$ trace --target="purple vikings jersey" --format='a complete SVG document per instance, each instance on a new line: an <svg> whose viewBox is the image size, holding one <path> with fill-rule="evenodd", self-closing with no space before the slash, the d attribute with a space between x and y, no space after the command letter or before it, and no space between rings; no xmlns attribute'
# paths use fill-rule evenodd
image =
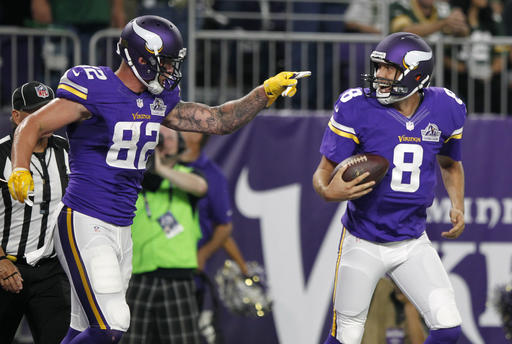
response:
<svg viewBox="0 0 512 344"><path fill-rule="evenodd" d="M383 180L368 194L358 199L349 201L342 223L354 236L367 240L377 242L399 241L419 237L426 228L426 210L432 204L436 182L437 154L447 156L457 161L461 160L461 141L466 112L465 104L450 90L437 87L429 87L424 90L424 98L415 113L408 119L391 106L382 106L376 99L364 96L361 88L348 89L340 95L322 141L320 152L331 161L338 163L349 156L362 152L377 154L387 158L390 163L389 169Z"/></svg>
<svg viewBox="0 0 512 344"><path fill-rule="evenodd" d="M198 243L198 248L207 243L212 238L215 226L219 224L226 224L231 222L232 211L227 180L218 166L207 158L203 153L197 160L187 165L200 171L204 176L208 184L208 188L207 195L199 200L199 218L202 237Z"/></svg>
<svg viewBox="0 0 512 344"><path fill-rule="evenodd" d="M63 203L72 209L115 225L124 226L131 225L135 209L135 204L148 157L152 154L157 143L160 124L164 118L176 105L180 99L178 88L156 96L146 91L137 95L126 87L109 67L77 66L68 70L61 79L57 92L58 97L67 99L84 105L92 115L89 119L68 125L67 133L70 144L69 159L71 173Z"/></svg>

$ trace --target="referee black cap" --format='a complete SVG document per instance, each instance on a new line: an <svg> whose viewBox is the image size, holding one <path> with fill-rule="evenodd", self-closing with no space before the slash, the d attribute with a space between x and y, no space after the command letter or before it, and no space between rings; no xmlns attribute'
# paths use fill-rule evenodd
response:
<svg viewBox="0 0 512 344"><path fill-rule="evenodd" d="M32 112L42 107L55 98L55 94L51 87L37 81L32 81L22 85L22 86L15 89L12 95L12 105L13 109L20 111L28 112Z"/></svg>

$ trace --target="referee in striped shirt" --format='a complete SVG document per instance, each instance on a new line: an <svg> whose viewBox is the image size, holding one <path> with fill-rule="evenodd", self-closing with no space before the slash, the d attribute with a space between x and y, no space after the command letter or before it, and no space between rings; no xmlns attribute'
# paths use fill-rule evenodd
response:
<svg viewBox="0 0 512 344"><path fill-rule="evenodd" d="M67 184L68 177L68 143L64 138L51 134L42 138L38 141L31 158L31 167L34 183L34 194L29 201L23 204L12 199L5 181L11 173L11 154L13 134L0 138L0 176L4 181L0 182L2 199L0 205L0 343L11 343L23 316L27 319L35 343L48 344L56 344L66 335L70 319L70 290L67 278L53 250L52 239L52 214L60 202ZM39 82L33 81L23 85L15 90L12 95L12 115L11 120L15 128L27 116L52 100L56 96L51 88Z"/></svg>

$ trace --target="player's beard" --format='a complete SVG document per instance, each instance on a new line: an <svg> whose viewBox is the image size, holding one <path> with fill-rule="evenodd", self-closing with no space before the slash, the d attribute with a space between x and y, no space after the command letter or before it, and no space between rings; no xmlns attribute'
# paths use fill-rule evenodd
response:
<svg viewBox="0 0 512 344"><path fill-rule="evenodd" d="M392 85L392 81L387 79L376 79L376 80L373 85L375 89L377 99L381 104L386 105L391 103L392 101L391 97Z"/></svg>

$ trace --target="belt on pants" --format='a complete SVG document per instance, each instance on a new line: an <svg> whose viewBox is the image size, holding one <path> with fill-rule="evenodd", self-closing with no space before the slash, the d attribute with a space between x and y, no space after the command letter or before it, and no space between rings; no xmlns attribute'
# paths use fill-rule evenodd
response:
<svg viewBox="0 0 512 344"><path fill-rule="evenodd" d="M6 255L7 259L17 264L26 265L31 266L31 265L27 263L26 259L23 257L19 257L11 255ZM41 265L55 261L56 257L46 257L41 259L34 265Z"/></svg>

